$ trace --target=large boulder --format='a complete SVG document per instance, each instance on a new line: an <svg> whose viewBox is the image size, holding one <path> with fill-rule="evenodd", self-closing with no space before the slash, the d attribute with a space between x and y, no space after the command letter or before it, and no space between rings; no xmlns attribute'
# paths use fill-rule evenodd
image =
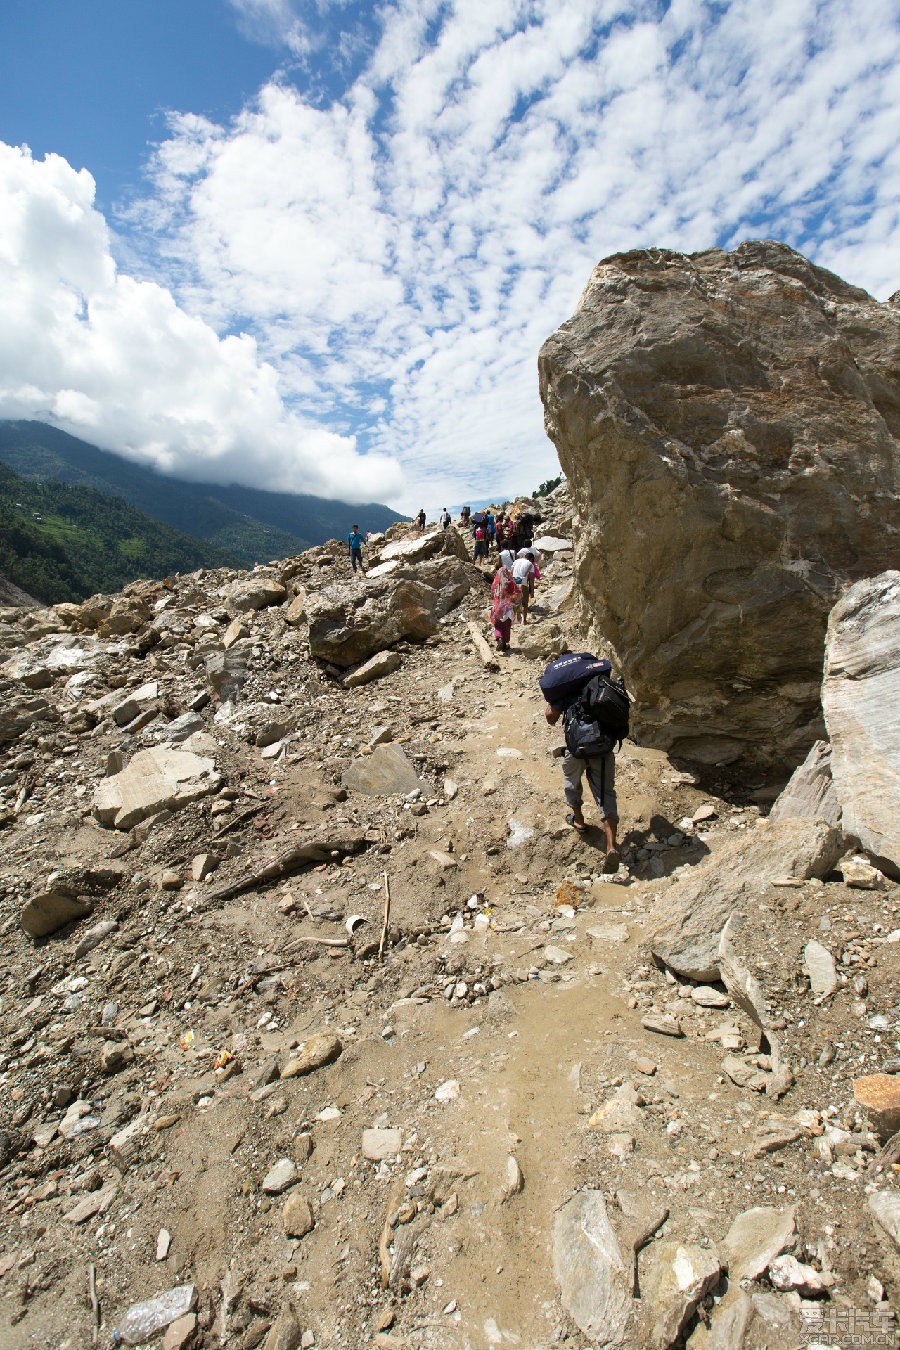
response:
<svg viewBox="0 0 900 1350"><path fill-rule="evenodd" d="M895 876L900 875L900 571L890 571L853 585L836 605L829 620L822 699L831 745L831 771L846 833L858 838L863 848Z"/></svg>
<svg viewBox="0 0 900 1350"><path fill-rule="evenodd" d="M821 730L820 685L822 646L830 609L845 584L895 564L900 540L900 313L773 241L754 241L727 253L717 248L689 256L653 248L614 256L596 266L575 315L545 342L538 361L546 427L557 448L577 510L576 567L594 645L613 656L637 698L636 726L643 739L696 763L755 762L796 766Z"/></svg>
<svg viewBox="0 0 900 1350"><path fill-rule="evenodd" d="M351 581L328 586L308 599L308 638L310 654L345 669L359 663L402 640L422 641L439 631L439 591L416 580L386 578L365 585L363 590Z"/></svg>
<svg viewBox="0 0 900 1350"><path fill-rule="evenodd" d="M707 984L720 978L720 938L732 913L743 914L773 882L823 878L832 870L840 855L842 846L840 831L823 821L812 819L785 819L763 826L749 836L731 839L666 890L657 914L656 925L650 936L650 950L656 959L684 978Z"/></svg>

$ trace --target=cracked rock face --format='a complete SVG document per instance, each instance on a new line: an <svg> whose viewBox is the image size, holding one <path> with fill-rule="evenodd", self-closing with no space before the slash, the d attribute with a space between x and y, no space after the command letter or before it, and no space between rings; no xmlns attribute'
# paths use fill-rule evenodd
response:
<svg viewBox="0 0 900 1350"><path fill-rule="evenodd" d="M827 615L844 584L896 564L900 531L900 314L782 245L767 241L689 255L650 249L615 256L597 265L574 316L545 342L538 361L546 427L566 472L578 514L576 569L593 635L604 640L637 697L638 732L649 742L697 763L797 764L820 731L819 682Z"/></svg>

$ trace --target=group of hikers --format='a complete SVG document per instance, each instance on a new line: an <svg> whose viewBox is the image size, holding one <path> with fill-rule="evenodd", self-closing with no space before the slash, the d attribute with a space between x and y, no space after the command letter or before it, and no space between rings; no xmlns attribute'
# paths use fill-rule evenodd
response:
<svg viewBox="0 0 900 1350"><path fill-rule="evenodd" d="M545 717L551 727L563 720L566 748L562 763L564 795L570 809L565 821L579 834L587 830L583 806L585 776L598 811L605 838L604 873L616 873L621 861L617 846L618 811L615 784L615 751L629 732L630 701L622 679L612 680L610 661L585 653L566 653L549 664L539 682L545 701ZM539 575L537 554L530 537L533 518L522 515L517 520L488 512L471 513L466 506L460 523L476 532L474 561L487 557L488 541L498 547L499 559L491 585L490 618L498 651L509 652L512 623L525 621ZM362 551L367 539L354 523L347 540L352 570L364 573ZM420 533L425 529L425 513L422 509L413 522ZM439 521L445 530L452 522L445 507ZM519 543L522 528L528 532L520 547L514 549L511 542Z"/></svg>

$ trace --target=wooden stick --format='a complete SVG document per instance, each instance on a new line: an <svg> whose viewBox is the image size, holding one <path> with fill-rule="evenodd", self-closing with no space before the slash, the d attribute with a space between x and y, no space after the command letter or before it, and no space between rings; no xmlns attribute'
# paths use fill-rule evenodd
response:
<svg viewBox="0 0 900 1350"><path fill-rule="evenodd" d="M304 943L310 943L335 948L349 948L350 944L347 939L312 936L300 936L283 949L285 954L289 953Z"/></svg>
<svg viewBox="0 0 900 1350"><path fill-rule="evenodd" d="M352 836L344 835L314 835L304 840L294 843L274 856L262 862L256 862L240 877L207 893L197 904L196 909L208 909L223 904L241 893L279 879L304 866L314 863L330 862L332 854L344 855L358 852L365 847L366 841L363 835Z"/></svg>
<svg viewBox="0 0 900 1350"><path fill-rule="evenodd" d="M383 874L384 879L385 899L382 931L379 944L378 952L379 960L383 959L383 954L387 936L390 915L391 899L389 880L386 870Z"/></svg>
<svg viewBox="0 0 900 1350"><path fill-rule="evenodd" d="M94 1264L90 1264L88 1268L88 1294L93 1316L92 1339L92 1344L96 1346L98 1342L100 1323L100 1313L99 1302L96 1290L96 1272Z"/></svg>
<svg viewBox="0 0 900 1350"><path fill-rule="evenodd" d="M890 1137L875 1157L872 1164L872 1170L882 1171L891 1166L900 1159L900 1131Z"/></svg>

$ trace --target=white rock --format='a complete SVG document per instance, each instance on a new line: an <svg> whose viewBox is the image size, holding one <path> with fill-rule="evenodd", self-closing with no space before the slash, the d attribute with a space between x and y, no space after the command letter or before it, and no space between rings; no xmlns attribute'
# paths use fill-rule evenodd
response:
<svg viewBox="0 0 900 1350"><path fill-rule="evenodd" d="M265 1176L262 1185L263 1191L268 1194L280 1194L291 1186L297 1178L298 1172L296 1165L291 1159L283 1158L278 1160Z"/></svg>
<svg viewBox="0 0 900 1350"><path fill-rule="evenodd" d="M400 1152L402 1144L402 1133L401 1129L369 1128L362 1132L361 1150L364 1157L372 1161L380 1161L395 1156Z"/></svg>

